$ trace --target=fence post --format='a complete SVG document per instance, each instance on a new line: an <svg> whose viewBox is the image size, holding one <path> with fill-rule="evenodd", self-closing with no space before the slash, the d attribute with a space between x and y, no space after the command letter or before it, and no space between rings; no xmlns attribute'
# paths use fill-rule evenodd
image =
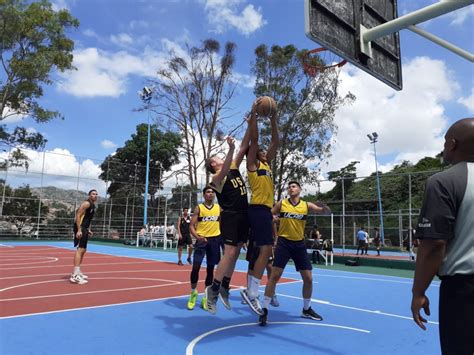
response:
<svg viewBox="0 0 474 355"><path fill-rule="evenodd" d="M41 210L42 200L43 180L44 176L45 158L45 150L43 150L43 154L42 167L41 175L40 182L41 180L40 187L40 193L38 207L37 225L36 234L36 239L39 239L40 222L41 218Z"/></svg>
<svg viewBox="0 0 474 355"><path fill-rule="evenodd" d="M403 250L403 224L401 210L399 210L399 244L400 250Z"/></svg>
<svg viewBox="0 0 474 355"><path fill-rule="evenodd" d="M0 216L3 216L3 210L5 198L5 194L7 181L8 177L8 168L10 156L10 152L7 157L5 168L5 177L3 187L2 199L0 209Z"/></svg>

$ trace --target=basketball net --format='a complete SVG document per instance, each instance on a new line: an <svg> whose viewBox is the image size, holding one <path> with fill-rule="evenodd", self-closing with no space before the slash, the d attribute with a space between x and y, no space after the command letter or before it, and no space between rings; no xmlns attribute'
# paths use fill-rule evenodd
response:
<svg viewBox="0 0 474 355"><path fill-rule="evenodd" d="M347 61L339 57L335 54L325 48L321 47L306 52L301 60L306 74L313 79L312 84L317 86L313 88L318 91L322 95L327 96L336 94L339 81L339 75L342 68L347 62Z"/></svg>

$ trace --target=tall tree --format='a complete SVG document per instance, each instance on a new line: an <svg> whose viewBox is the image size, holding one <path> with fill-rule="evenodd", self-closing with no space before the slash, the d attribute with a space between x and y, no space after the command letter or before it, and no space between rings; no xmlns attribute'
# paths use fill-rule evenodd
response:
<svg viewBox="0 0 474 355"><path fill-rule="evenodd" d="M156 89L154 97L156 102L155 107L156 112L167 118L167 123L170 123L178 129L183 139L183 152L187 165L186 172L189 178L189 183L193 188L197 188L199 180L199 169L203 167L204 160L215 153L219 147L223 136L223 121L228 111L226 107L234 93L235 85L230 82L234 61L235 43L227 42L223 49L223 55L219 57L221 46L218 41L212 39L204 40L200 47L188 47L186 56L179 56L173 53L165 68L158 71L158 78L153 84Z"/></svg>
<svg viewBox="0 0 474 355"><path fill-rule="evenodd" d="M22 234L23 228L33 226L38 220L38 215L39 197L33 194L28 184L12 190L12 195L6 198L3 208L3 214L7 221L11 222L16 226L18 234ZM49 207L41 203L40 208L40 222L46 218L49 211Z"/></svg>
<svg viewBox="0 0 474 355"><path fill-rule="evenodd" d="M47 122L55 118L62 118L60 112L43 108L39 101L43 94L43 86L53 83L49 74L55 69L62 71L72 69L74 42L66 36L65 31L69 28L78 26L79 22L67 10L53 11L50 1L42 0L33 2L22 0L0 0L0 7L0 118L1 122L10 116L31 117L37 122ZM42 148L46 142L45 138L39 133L28 132L24 127L17 127L11 132L0 122L0 145L5 150L12 146L21 146L34 149ZM11 157L11 161L19 165L26 162L27 157L18 150Z"/></svg>
<svg viewBox="0 0 474 355"><path fill-rule="evenodd" d="M349 102L355 98L352 94L342 97L337 93L338 82L337 71L333 70L321 71L313 78L305 73L301 60L307 51L298 49L292 45L282 47L274 45L270 49L265 45L260 45L255 50L256 57L252 70L256 77L254 92L256 96L270 95L278 102L279 129L280 133L280 144L276 158L272 165L276 191L279 199L284 188L289 179L297 179L304 183L315 183L319 173L320 162L330 154L331 146L330 141L337 128L334 122L334 114L338 107ZM261 124L261 145L269 145L271 132L269 120L263 120Z"/></svg>
<svg viewBox="0 0 474 355"><path fill-rule="evenodd" d="M327 193L326 197L329 197L336 200L341 200L342 198L343 189L342 184L344 184L344 192L347 193L353 184L356 177L356 164L361 163L358 161L353 161L341 169L335 171L331 171L327 174L329 180L335 181L336 185L331 191Z"/></svg>
<svg viewBox="0 0 474 355"><path fill-rule="evenodd" d="M126 141L123 147L117 149L114 155L108 155L101 165L102 172L99 178L110 183L107 192L120 204L123 211L125 207L125 201L127 197L141 196L144 192L146 175L147 145L147 124L139 124L136 128L136 133L132 134L131 139ZM170 131L164 132L158 129L156 125L152 125L150 133L150 167L149 182L150 206L155 206L155 195L166 177L165 172L170 171L171 167L179 162L179 148L181 145L181 138L179 134Z"/></svg>

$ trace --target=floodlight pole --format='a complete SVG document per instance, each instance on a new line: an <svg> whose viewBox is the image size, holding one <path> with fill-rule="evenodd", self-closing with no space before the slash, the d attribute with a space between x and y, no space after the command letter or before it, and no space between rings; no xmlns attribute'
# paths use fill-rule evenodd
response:
<svg viewBox="0 0 474 355"><path fill-rule="evenodd" d="M143 221L144 227L145 225L148 231L147 223L147 218L148 200L149 178L150 153L150 137L151 133L150 124L150 112L149 107L152 96L152 91L148 88L145 87L140 94L141 99L146 105L147 112L148 116L147 135L147 148L146 171L146 179L145 183L144 202L144 216Z"/></svg>
<svg viewBox="0 0 474 355"><path fill-rule="evenodd" d="M415 25L461 8L474 4L474 0L441 0L441 1L387 22L369 29L361 25L361 34L360 38L361 52L372 58L371 47L371 42L379 38L399 31L406 28L461 56L470 61L474 61L474 55L429 33L414 26Z"/></svg>
<svg viewBox="0 0 474 355"><path fill-rule="evenodd" d="M381 197L380 182L378 169L378 165L376 151L376 144L378 137L378 136L375 132L367 135L374 149L374 155L376 170L376 182L377 186L378 202L380 218L380 235L382 246L384 243L384 232L383 213Z"/></svg>

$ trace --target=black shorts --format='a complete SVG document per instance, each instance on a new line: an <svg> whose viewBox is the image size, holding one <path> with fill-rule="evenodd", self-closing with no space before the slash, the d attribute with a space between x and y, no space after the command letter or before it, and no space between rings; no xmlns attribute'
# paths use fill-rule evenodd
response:
<svg viewBox="0 0 474 355"><path fill-rule="evenodd" d="M206 238L206 242L201 242L197 241L194 246L193 265L201 265L205 255L207 264L208 265L216 265L219 263L221 255L220 250L221 252L221 237L209 237L211 238Z"/></svg>
<svg viewBox="0 0 474 355"><path fill-rule="evenodd" d="M246 259L249 263L248 269L253 271L256 260L257 260L260 253L260 247L257 247L254 242L249 242L247 246L247 247ZM272 248L272 253L268 261L269 264L272 264L274 259L274 248Z"/></svg>
<svg viewBox="0 0 474 355"><path fill-rule="evenodd" d="M470 355L474 353L474 337L471 335L474 328L474 275L456 275L452 276L443 276L440 287L439 310L439 325L441 349L443 354L468 354Z"/></svg>
<svg viewBox="0 0 474 355"><path fill-rule="evenodd" d="M249 240L254 241L256 246L270 245L274 245L273 231L272 229L273 217L271 213L271 209L269 207L261 205L250 205L249 208L248 213L250 225L250 235Z"/></svg>
<svg viewBox="0 0 474 355"><path fill-rule="evenodd" d="M292 241L287 239L283 237L279 237L275 250L275 255L273 263L273 267L278 267L284 269L290 258L294 261L295 265L297 271L308 270L312 270L312 265L310 260L303 240L297 241Z"/></svg>
<svg viewBox="0 0 474 355"><path fill-rule="evenodd" d="M192 239L190 234L186 235L182 235L182 238L178 239L178 246L191 245L192 245Z"/></svg>
<svg viewBox="0 0 474 355"><path fill-rule="evenodd" d="M229 211L222 211L220 218L220 226L221 234L223 238L225 244L229 245L236 246L240 243L245 243L248 241L249 233L249 226L248 215L246 211L239 212Z"/></svg>
<svg viewBox="0 0 474 355"><path fill-rule="evenodd" d="M78 230L76 225L75 224L73 229L74 233L74 247L82 248L86 249L87 247L88 240L89 234L88 229L81 228L82 230L82 236L79 240L76 236L76 234Z"/></svg>

